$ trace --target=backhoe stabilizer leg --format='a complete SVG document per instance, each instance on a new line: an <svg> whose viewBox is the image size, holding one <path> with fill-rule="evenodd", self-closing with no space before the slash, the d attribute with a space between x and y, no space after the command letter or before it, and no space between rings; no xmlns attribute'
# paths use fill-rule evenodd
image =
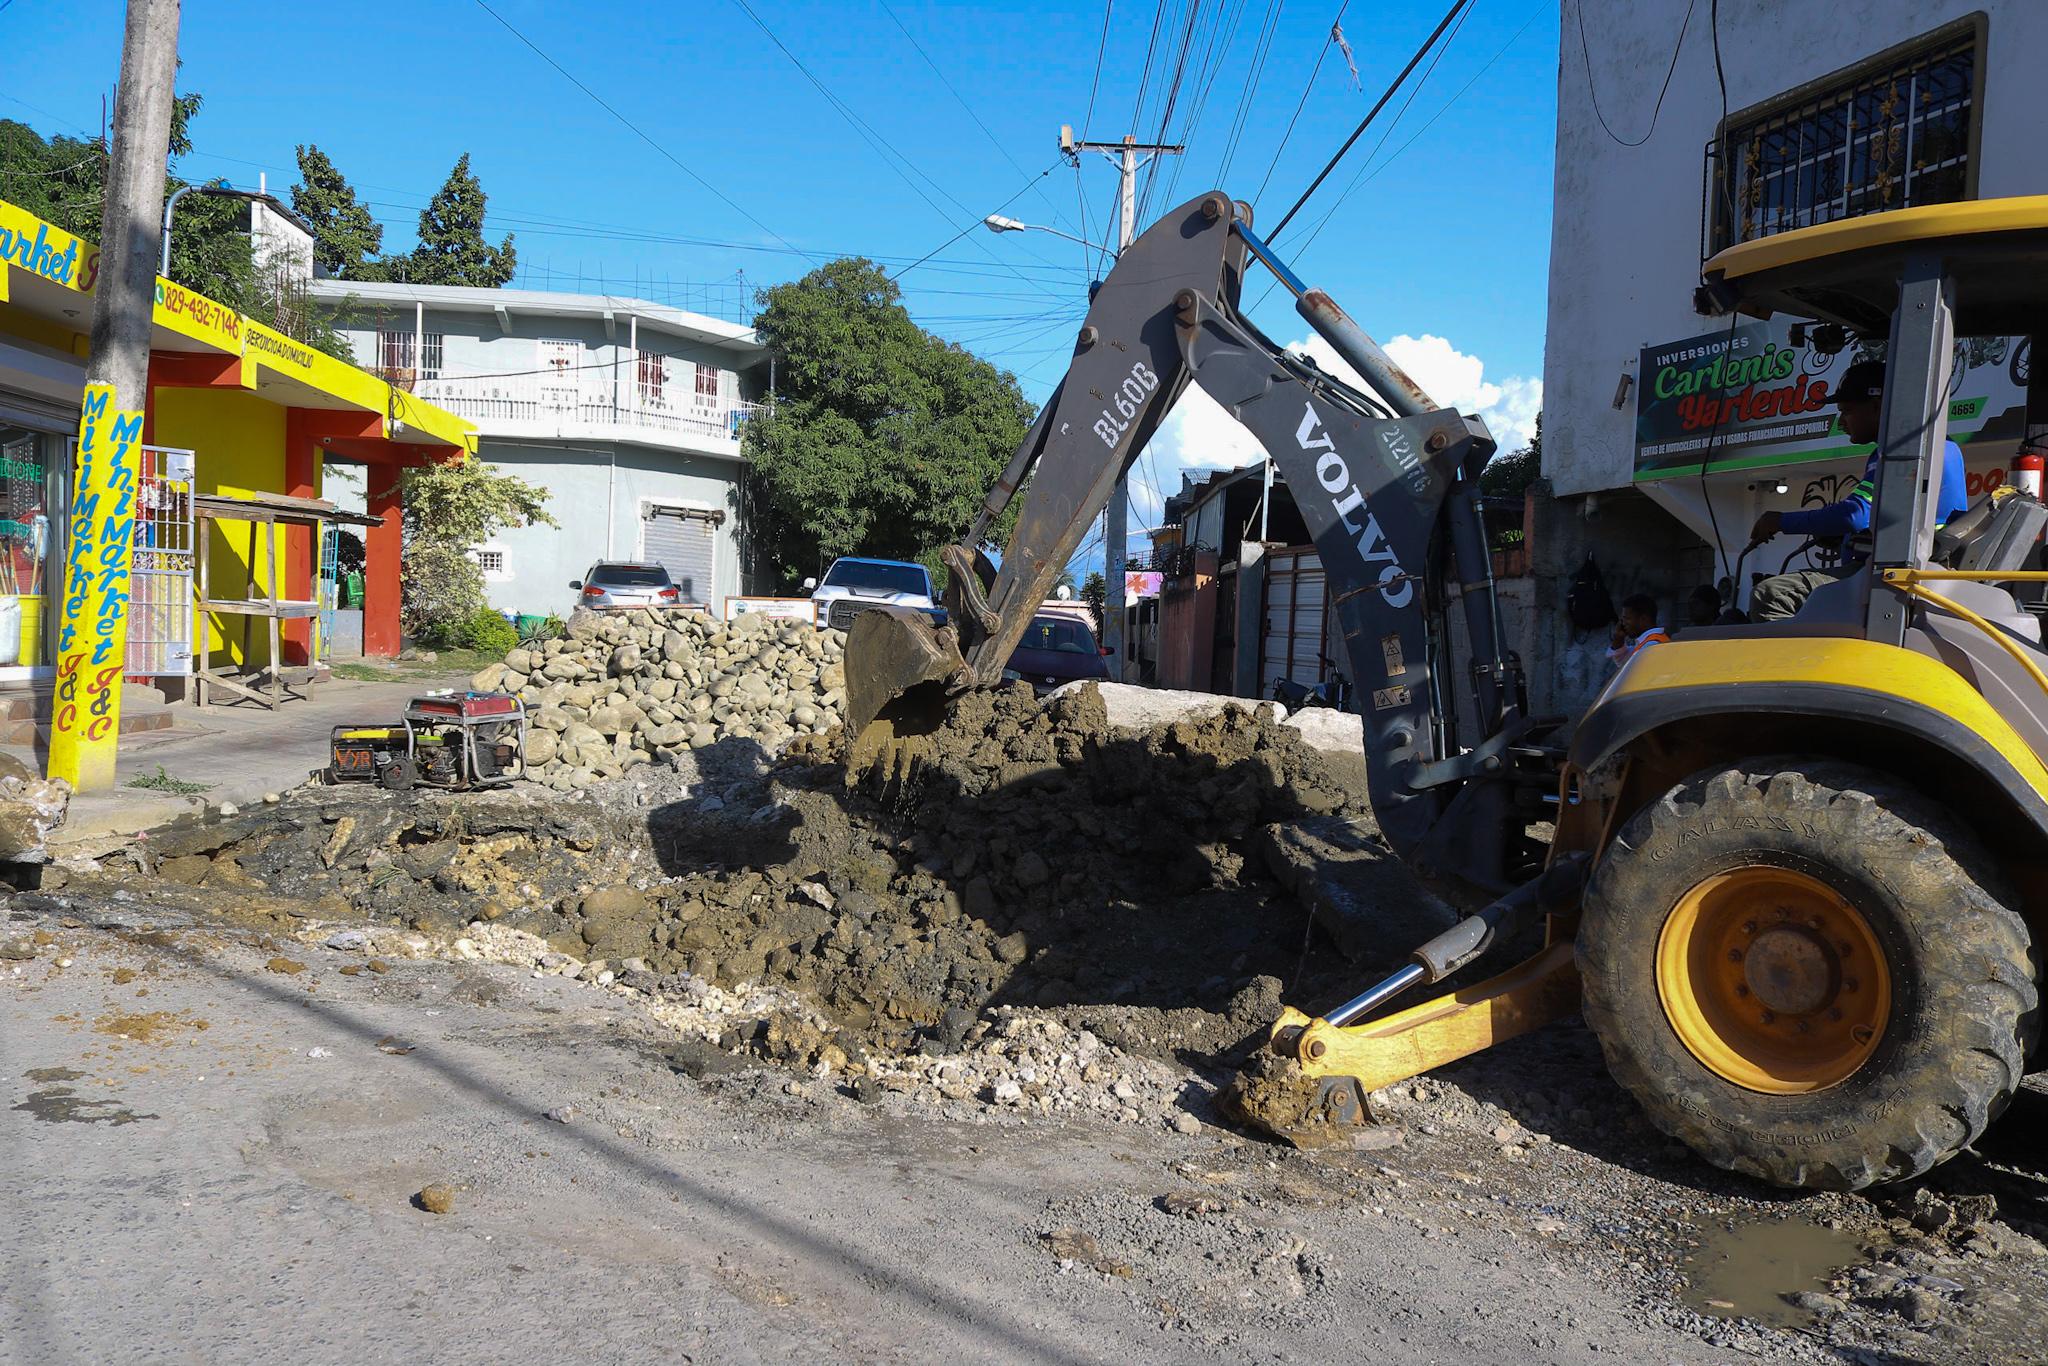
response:
<svg viewBox="0 0 2048 1366"><path fill-rule="evenodd" d="M1571 941L1555 942L1525 961L1489 979L1364 1024L1342 1028L1287 1007L1272 1028L1267 1044L1220 1098L1226 1110L1244 1123L1302 1147L1343 1145L1342 1125L1368 1122L1370 1093L1572 1015L1579 1005L1579 981Z"/></svg>

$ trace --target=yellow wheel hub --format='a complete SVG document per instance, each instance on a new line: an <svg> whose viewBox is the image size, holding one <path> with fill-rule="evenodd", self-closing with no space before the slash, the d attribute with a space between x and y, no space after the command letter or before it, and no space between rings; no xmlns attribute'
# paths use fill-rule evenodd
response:
<svg viewBox="0 0 2048 1366"><path fill-rule="evenodd" d="M1874 1052L1890 1012L1890 974L1875 934L1861 912L1825 884L1790 869L1755 864L1710 877L1685 894L1669 916L1659 939L1655 963L1658 992L1667 1018L1684 1045L1700 1062L1722 1078L1752 1091L1785 1096L1821 1090L1852 1076Z"/></svg>

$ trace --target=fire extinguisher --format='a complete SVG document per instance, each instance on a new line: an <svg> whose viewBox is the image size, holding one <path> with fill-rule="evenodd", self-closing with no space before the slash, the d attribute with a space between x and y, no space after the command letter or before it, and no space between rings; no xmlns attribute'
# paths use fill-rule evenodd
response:
<svg viewBox="0 0 2048 1366"><path fill-rule="evenodd" d="M2019 491L2038 499L2043 498L2044 478L2044 469L2048 469L2048 461L2039 450L2023 450L2014 457L2010 481Z"/></svg>

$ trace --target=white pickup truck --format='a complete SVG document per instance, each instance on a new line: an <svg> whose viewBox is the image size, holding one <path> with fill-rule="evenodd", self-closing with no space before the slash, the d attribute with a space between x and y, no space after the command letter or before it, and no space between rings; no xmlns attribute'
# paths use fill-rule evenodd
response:
<svg viewBox="0 0 2048 1366"><path fill-rule="evenodd" d="M924 566L915 562L843 557L834 562L822 580L806 579L804 586L810 593L818 626L847 630L858 613L873 607L911 607L931 614L938 624L944 624L947 614L937 604L930 575Z"/></svg>

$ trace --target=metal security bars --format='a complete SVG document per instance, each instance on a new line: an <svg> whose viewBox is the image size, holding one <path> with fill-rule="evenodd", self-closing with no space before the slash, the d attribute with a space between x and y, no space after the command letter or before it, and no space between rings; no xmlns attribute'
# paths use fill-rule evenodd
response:
<svg viewBox="0 0 2048 1366"><path fill-rule="evenodd" d="M1982 34L1971 20L1760 107L1734 116L1706 150L1702 258L1731 245L1803 227L1897 208L1962 200L1974 195Z"/></svg>
<svg viewBox="0 0 2048 1366"><path fill-rule="evenodd" d="M191 498L194 460L193 451L144 446L137 488L125 673L131 678L184 677L192 673L193 647L194 516Z"/></svg>

